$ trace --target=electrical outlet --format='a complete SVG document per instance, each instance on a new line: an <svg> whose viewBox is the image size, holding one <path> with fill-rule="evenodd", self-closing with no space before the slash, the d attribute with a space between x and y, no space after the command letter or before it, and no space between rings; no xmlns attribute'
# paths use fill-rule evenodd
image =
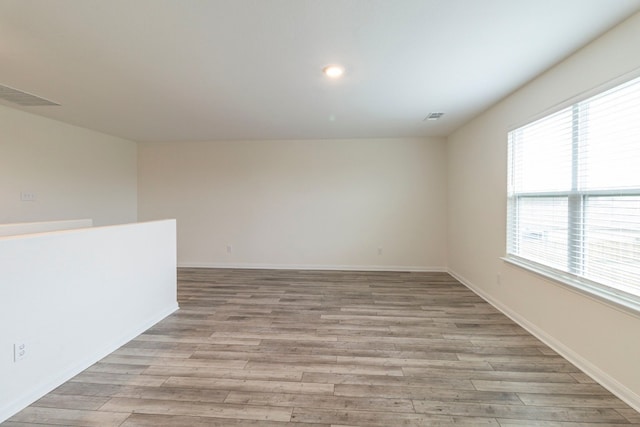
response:
<svg viewBox="0 0 640 427"><path fill-rule="evenodd" d="M497 285L501 285L501 275L499 272L496 277L496 283Z"/></svg>
<svg viewBox="0 0 640 427"><path fill-rule="evenodd" d="M383 251L383 248L382 247L378 247L377 249L377 253L378 255L382 255Z"/></svg>
<svg viewBox="0 0 640 427"><path fill-rule="evenodd" d="M35 201L36 199L36 194L32 192L21 192L21 201Z"/></svg>
<svg viewBox="0 0 640 427"><path fill-rule="evenodd" d="M22 360L26 357L27 353L27 347L25 343L15 343L14 346L14 362L17 362Z"/></svg>
<svg viewBox="0 0 640 427"><path fill-rule="evenodd" d="M232 245L226 245L226 249L227 253L232 253Z"/></svg>

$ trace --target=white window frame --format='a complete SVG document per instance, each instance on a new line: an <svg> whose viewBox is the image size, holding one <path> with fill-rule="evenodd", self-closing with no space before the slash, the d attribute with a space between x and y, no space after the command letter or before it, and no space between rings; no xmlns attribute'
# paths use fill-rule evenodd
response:
<svg viewBox="0 0 640 427"><path fill-rule="evenodd" d="M585 203L589 197L616 196L640 196L640 188L632 189L598 190L578 190L579 147L580 130L579 128L580 102L639 77L640 70L635 70L594 89L579 95L520 124L510 128L509 135L526 125L571 107L573 119L572 140L572 176L571 189L567 191L533 192L520 192L507 195L507 230L506 255L501 259L511 264L520 267L551 280L555 283L566 286L587 296L622 309L636 316L640 316L640 297L585 278L581 277L583 264L576 250L584 236L584 221L570 222L568 227L569 241L574 243L568 245L568 271L560 270L514 254L515 239L510 239L510 231L514 230L513 225L518 219L517 207L519 199L560 197L567 199L570 218L583 218ZM512 141L508 141L508 152L509 169L513 168Z"/></svg>

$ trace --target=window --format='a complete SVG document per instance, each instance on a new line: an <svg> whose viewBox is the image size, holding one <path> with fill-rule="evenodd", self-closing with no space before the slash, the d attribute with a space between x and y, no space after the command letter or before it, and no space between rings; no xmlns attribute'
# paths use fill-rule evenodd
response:
<svg viewBox="0 0 640 427"><path fill-rule="evenodd" d="M507 260L537 271L561 281L640 311L640 77L563 109L536 121L509 132Z"/></svg>

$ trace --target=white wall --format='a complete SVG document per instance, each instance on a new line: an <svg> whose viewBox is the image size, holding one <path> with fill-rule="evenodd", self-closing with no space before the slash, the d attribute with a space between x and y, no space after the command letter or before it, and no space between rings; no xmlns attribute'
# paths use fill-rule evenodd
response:
<svg viewBox="0 0 640 427"><path fill-rule="evenodd" d="M137 148L135 143L10 108L0 105L0 223L59 220L63 219L92 218L96 225L104 225L131 222L137 220L137 177L136 164ZM21 192L35 193L36 201L21 201Z"/></svg>
<svg viewBox="0 0 640 427"><path fill-rule="evenodd" d="M139 143L139 213L139 219L178 218L178 263L182 266L225 266L293 268L438 269L446 267L445 223L446 195L445 145L443 139L380 139L366 140L244 141L184 143ZM227 254L226 245L232 245L232 252ZM378 255L378 247L382 247L382 255Z"/></svg>
<svg viewBox="0 0 640 427"><path fill-rule="evenodd" d="M510 126L519 124L553 106L640 67L640 13L630 19L519 90L451 135L448 140L448 261L451 272L557 349L620 396L640 410L640 315L632 315L499 260L505 253L507 131ZM497 274L502 277L498 284Z"/></svg>
<svg viewBox="0 0 640 427"><path fill-rule="evenodd" d="M175 220L142 223L6 237L0 237L0 422L116 349L177 309L176 289ZM26 358L15 363L13 345L26 343Z"/></svg>

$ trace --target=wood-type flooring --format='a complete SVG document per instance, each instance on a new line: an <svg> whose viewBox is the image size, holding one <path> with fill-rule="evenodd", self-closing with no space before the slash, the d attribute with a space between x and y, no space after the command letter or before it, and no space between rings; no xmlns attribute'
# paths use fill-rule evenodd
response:
<svg viewBox="0 0 640 427"><path fill-rule="evenodd" d="M446 273L180 269L178 287L180 310L2 424L6 427L37 425L151 427L174 426L253 427L452 426L640 426L639 414Z"/></svg>

